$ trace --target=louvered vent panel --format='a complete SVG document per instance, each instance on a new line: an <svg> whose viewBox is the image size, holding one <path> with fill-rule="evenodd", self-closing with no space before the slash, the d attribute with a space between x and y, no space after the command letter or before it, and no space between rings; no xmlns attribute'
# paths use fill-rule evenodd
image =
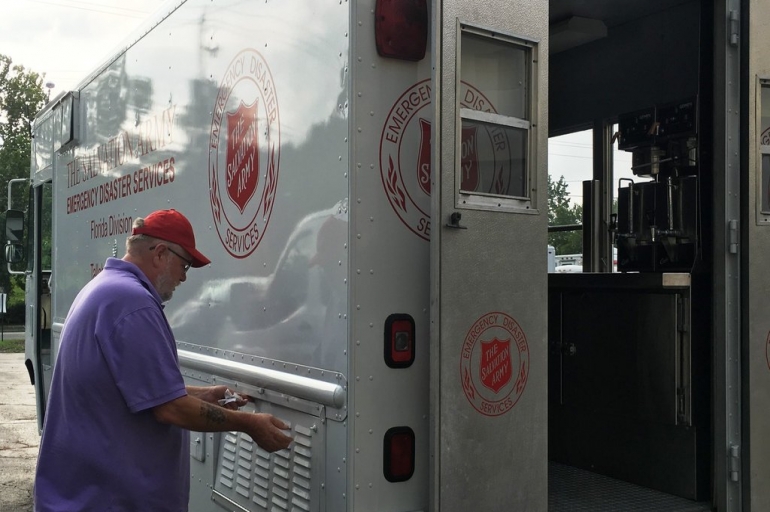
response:
<svg viewBox="0 0 770 512"><path fill-rule="evenodd" d="M237 434L233 433L228 433L224 435L221 453L222 453L220 464L220 476L219 481L221 484L229 489L233 489L235 473L235 465L237 446Z"/></svg>
<svg viewBox="0 0 770 512"><path fill-rule="evenodd" d="M271 454L259 447L245 434L230 432L222 435L217 479L215 485L215 492L248 510L271 512L312 512L320 509L318 482L323 481L319 476L323 461L314 461L314 444L321 446L323 430L309 428L319 423L317 418L301 415L309 425L300 421L292 424L281 415L282 420L291 426L294 442L289 449ZM299 414L287 415L296 419ZM316 456L322 454L322 449Z"/></svg>
<svg viewBox="0 0 770 512"><path fill-rule="evenodd" d="M292 496L291 500L292 506L292 511L300 511L309 512L311 499L312 437L313 432L308 428L301 425L296 425L294 430L295 434L294 439L294 448L292 451L293 465L294 469L291 481Z"/></svg>

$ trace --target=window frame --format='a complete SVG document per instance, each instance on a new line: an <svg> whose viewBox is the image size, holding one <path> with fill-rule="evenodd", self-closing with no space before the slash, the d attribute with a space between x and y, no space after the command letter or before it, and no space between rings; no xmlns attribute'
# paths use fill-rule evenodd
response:
<svg viewBox="0 0 770 512"><path fill-rule="evenodd" d="M538 214L537 178L539 137L537 121L539 96L538 81L539 72L538 55L539 45L538 41L463 23L458 20L457 28L456 69L456 89L455 105L456 109L455 134L455 161L454 165L455 197L457 206L470 209L502 211L517 213ZM465 35L495 42L502 42L524 51L525 57L527 92L525 100L528 119L471 109L461 106L460 94L463 74L462 62L462 42ZM524 196L504 195L461 190L461 158L463 122L467 121L489 124L505 128L511 128L524 131L526 138L523 172L524 176Z"/></svg>
<svg viewBox="0 0 770 512"><path fill-rule="evenodd" d="M770 226L770 205L769 203L767 209L763 208L764 187L763 183L764 173L770 174L770 161L767 170L763 169L763 163L766 157L770 159L770 144L762 144L762 115L763 111L762 98L762 94L763 90L767 91L770 96L770 78L766 77L757 77L756 88L756 118L757 150L756 195L755 199L756 211L756 221L757 225ZM768 113L770 113L770 105L768 105Z"/></svg>

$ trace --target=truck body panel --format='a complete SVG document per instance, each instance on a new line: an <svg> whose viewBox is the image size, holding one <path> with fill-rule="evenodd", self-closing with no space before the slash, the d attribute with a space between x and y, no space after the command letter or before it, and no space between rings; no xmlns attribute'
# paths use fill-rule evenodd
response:
<svg viewBox="0 0 770 512"><path fill-rule="evenodd" d="M289 423L295 440L290 449L268 455L242 433L191 433L191 510L419 511L623 509L636 502L655 510L766 510L770 496L764 486L769 366L764 232L770 224L770 113L770 62L763 52L770 12L761 0L594 2L563 0L400 1L362 0L254 2L188 0L169 2L75 89L52 100L35 119L31 161L26 280L26 363L37 391L39 427L65 318L78 291L102 269L106 257L121 256L134 219L161 208L178 208L194 224L197 246L213 263L191 273L164 310L177 340L181 370L189 385L223 384L258 398L244 410L272 413ZM584 183L585 205L581 226L549 226L548 137L587 128L593 130L593 178ZM574 273L547 273L551 250L548 233L582 229L584 246ZM635 177L618 185L612 162L613 150L633 153Z"/></svg>

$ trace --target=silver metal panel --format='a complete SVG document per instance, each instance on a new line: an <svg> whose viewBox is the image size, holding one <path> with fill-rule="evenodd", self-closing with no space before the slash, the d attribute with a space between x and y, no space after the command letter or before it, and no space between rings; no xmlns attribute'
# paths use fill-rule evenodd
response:
<svg viewBox="0 0 770 512"><path fill-rule="evenodd" d="M767 51L770 41L770 4L762 0L748 0L732 6L743 5L742 18L749 34L740 34L741 44L749 44L748 52L743 53L748 59L747 83L741 90L746 93L747 119L740 119L745 135L745 173L740 177L748 182L748 205L744 210L749 214L742 220L747 246L742 248L743 260L749 273L741 282L747 302L744 306L748 323L744 328L744 381L748 386L748 404L744 404L748 425L739 454L744 461L739 469L742 483L748 484L749 494L744 496L745 510L770 510L770 489L766 484L770 476L770 461L766 454L770 452L770 416L766 413L770 407L770 304L767 299L767 293L770 288L770 276L764 270L770 249L770 226L758 224L756 212L761 209L762 197L754 184L758 183L762 169L760 147L762 134L767 134L767 119L762 119L761 110L769 107L760 103L759 78L770 78L770 55ZM762 194L769 193L763 189Z"/></svg>
<svg viewBox="0 0 770 512"><path fill-rule="evenodd" d="M468 23L508 35L540 41L533 54L538 72L534 78L536 103L532 112L533 133L547 134L548 4L544 1L495 1L467 2L454 0L434 3L434 46L436 131L433 140L433 168L442 170L434 175L432 209L434 220L431 242L431 427L432 473L430 510L452 511L481 510L547 511L547 426L546 261L543 253L546 246L545 186L546 136L536 138L529 155L537 164L530 174L530 215L466 209L458 203L455 177L459 115L457 42L459 23ZM449 216L454 212L462 212L461 229L444 226L458 220ZM507 361L511 361L511 375L507 375ZM472 474L475 485L468 484Z"/></svg>
<svg viewBox="0 0 770 512"><path fill-rule="evenodd" d="M231 510L230 505L235 504L249 511L300 511L313 512L323 510L321 497L324 479L323 467L325 435L325 426L318 418L301 414L281 406L259 407L258 412L270 412L289 424L294 441L289 448L271 454L263 450L246 434L235 432L221 433L215 478L211 499L226 510Z"/></svg>
<svg viewBox="0 0 770 512"><path fill-rule="evenodd" d="M348 6L335 1L248 2L191 0L182 4L81 86L79 145L57 159L55 217L56 240L54 317L62 322L77 291L100 270L107 256L122 255L132 220L158 208L178 208L192 221L200 250L212 260L211 266L191 272L165 310L178 340L346 373L347 237L348 156L345 63L348 46ZM239 120L251 123L244 142L255 166L252 173L236 151L228 151L226 140L235 140ZM231 163L239 168L240 181L228 178L226 168Z"/></svg>
<svg viewBox="0 0 770 512"><path fill-rule="evenodd" d="M205 347L205 354L241 358L235 366L199 357L182 357L195 368L183 370L196 384L216 382L264 393L259 403L291 421L298 439L306 417L328 426L324 401L329 403L331 446L326 446L326 436L313 434L313 477L311 496L299 499L303 485L276 486L274 506L285 500L287 507L344 510L347 481L347 444L348 304L349 105L350 4L336 0L293 0L277 2L242 2L235 0L172 1L79 85L77 144L50 158L42 143L53 137L53 128L42 124L41 155L33 164L42 176L51 166L54 183L53 318L62 323L78 291L101 270L107 256L122 256L132 221L158 208L176 208L186 215L194 226L198 248L212 260L212 265L191 271L164 310L180 345ZM218 434L207 434L191 459L191 510L211 511L211 489L221 446ZM333 497L318 493L326 470L332 470ZM289 468L302 467L300 459L291 458ZM276 403L295 408L286 414ZM278 456L275 467L285 471Z"/></svg>
<svg viewBox="0 0 770 512"><path fill-rule="evenodd" d="M343 422L326 422L326 407L284 394L221 378L215 375L192 372L183 368L186 382L192 385L222 384L254 398L255 402L241 409L246 412L265 412L279 417L289 425L294 442L288 449L271 455L258 448L248 436L236 432L222 433L208 433L190 432L191 456L191 482L189 508L193 512L208 512L221 509L212 505L212 501L227 510L264 510L264 501L269 501L273 507L285 506L288 502L297 510L324 510L325 504L323 490L331 487L330 480L324 479L326 454L329 449L328 439L329 433L338 431Z"/></svg>
<svg viewBox="0 0 770 512"><path fill-rule="evenodd" d="M714 458L713 467L714 505L718 510L737 511L745 509L742 494L742 473L739 460L731 456L731 446L740 450L742 425L741 352L741 333L740 246L730 247L730 225L738 229L741 206L740 145L742 124L748 120L741 120L741 45L749 40L740 35L741 0L720 0L714 3L714 54L713 201L713 233L713 369L714 389L713 406Z"/></svg>
<svg viewBox="0 0 770 512"><path fill-rule="evenodd" d="M340 492L337 485L327 496L327 510L354 512L376 510L408 511L428 509L428 366L431 355L429 347L429 240L434 230L430 209L430 146L427 155L422 153L425 131L430 135L434 89L430 81L430 44L426 57L418 62L381 58L374 45L375 23L375 0L351 0L350 105L350 252L349 271L350 293L349 325L350 357L347 460L342 449L329 455L327 473L331 479L347 469L347 493ZM415 433L416 464L413 476L405 482L388 482L384 476L383 439L388 429L399 426L410 427ZM409 314L415 322L415 362L407 368L389 368L384 361L384 334L386 319L393 314ZM428 186L421 179L428 176Z"/></svg>

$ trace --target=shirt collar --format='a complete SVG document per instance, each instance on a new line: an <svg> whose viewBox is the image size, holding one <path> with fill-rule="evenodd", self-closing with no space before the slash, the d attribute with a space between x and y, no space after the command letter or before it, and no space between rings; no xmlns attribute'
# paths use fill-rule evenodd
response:
<svg viewBox="0 0 770 512"><path fill-rule="evenodd" d="M164 307L163 301L155 288L144 273L133 263L117 258L109 257L105 263L104 270L109 270L127 272L134 275L140 282L152 295L161 307Z"/></svg>

